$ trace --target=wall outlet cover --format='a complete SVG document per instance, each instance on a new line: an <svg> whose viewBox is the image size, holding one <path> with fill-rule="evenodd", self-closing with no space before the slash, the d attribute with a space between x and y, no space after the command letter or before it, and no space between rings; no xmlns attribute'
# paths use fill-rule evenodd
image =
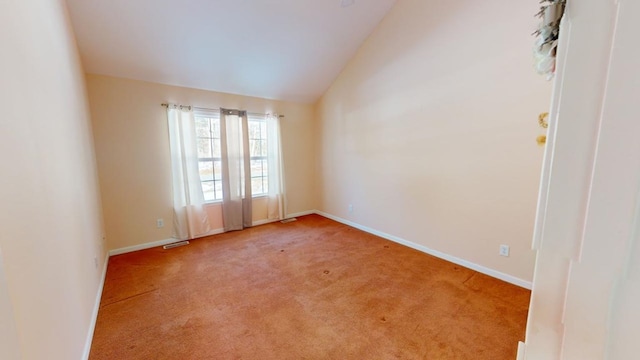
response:
<svg viewBox="0 0 640 360"><path fill-rule="evenodd" d="M510 250L508 245L500 245L499 251L499 255L502 256L508 257L509 255Z"/></svg>

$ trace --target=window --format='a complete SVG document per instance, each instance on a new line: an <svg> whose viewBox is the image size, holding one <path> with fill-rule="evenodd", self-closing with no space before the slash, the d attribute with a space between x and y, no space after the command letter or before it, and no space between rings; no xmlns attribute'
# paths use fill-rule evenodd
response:
<svg viewBox="0 0 640 360"><path fill-rule="evenodd" d="M220 118L218 114L212 113L199 113L194 113L196 128L198 155L198 165L200 178L205 201L210 202L223 200L222 187L222 165L220 131ZM249 116L248 121L248 136L249 140L252 195L256 197L266 195L268 191L268 151L266 118L257 116Z"/></svg>
<svg viewBox="0 0 640 360"><path fill-rule="evenodd" d="M219 115L208 115L195 113L196 130L198 154L198 164L200 177L205 201L209 202L222 200L222 167L221 154L220 131L220 120Z"/></svg>
<svg viewBox="0 0 640 360"><path fill-rule="evenodd" d="M251 180L252 192L253 196L259 196L268 194L268 160L267 126L265 117L250 117L248 119L248 133L250 153Z"/></svg>

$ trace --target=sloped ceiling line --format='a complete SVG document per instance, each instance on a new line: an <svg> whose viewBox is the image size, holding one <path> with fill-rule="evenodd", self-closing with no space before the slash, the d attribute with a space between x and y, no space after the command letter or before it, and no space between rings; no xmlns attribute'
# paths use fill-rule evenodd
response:
<svg viewBox="0 0 640 360"><path fill-rule="evenodd" d="M328 88L360 46L394 5L396 0L362 0L344 8L340 0L181 0L67 0L70 14L85 71L91 73L250 96L307 103L316 101Z"/></svg>

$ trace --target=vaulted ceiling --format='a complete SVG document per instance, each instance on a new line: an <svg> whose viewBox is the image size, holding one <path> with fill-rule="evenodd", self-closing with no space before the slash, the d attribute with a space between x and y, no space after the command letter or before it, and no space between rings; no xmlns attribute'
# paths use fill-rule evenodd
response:
<svg viewBox="0 0 640 360"><path fill-rule="evenodd" d="M85 72L257 97L300 102L314 102L323 94L371 32L394 5L397 0L108 0L67 0L70 14Z"/></svg>

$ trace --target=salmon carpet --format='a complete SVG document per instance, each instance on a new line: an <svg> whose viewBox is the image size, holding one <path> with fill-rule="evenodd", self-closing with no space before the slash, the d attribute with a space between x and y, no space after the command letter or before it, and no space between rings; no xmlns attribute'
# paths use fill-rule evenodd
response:
<svg viewBox="0 0 640 360"><path fill-rule="evenodd" d="M247 360L294 359L515 359L518 340L523 340L530 296L529 291L316 215L309 215L290 223L275 223L191 241L190 245L167 250L156 248L110 257L109 265L89 359L243 359Z"/></svg>

